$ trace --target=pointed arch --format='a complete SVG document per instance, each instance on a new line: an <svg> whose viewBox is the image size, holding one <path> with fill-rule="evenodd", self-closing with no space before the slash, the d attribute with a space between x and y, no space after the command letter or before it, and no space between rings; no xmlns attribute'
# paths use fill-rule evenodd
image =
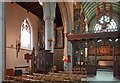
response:
<svg viewBox="0 0 120 83"><path fill-rule="evenodd" d="M97 23L95 24L94 31L95 33L104 32L111 32L118 31L117 23L115 22L113 18L112 18L107 15L103 15L105 16L101 16Z"/></svg>
<svg viewBox="0 0 120 83"><path fill-rule="evenodd" d="M22 23L21 26L21 48L26 49L31 49L32 45L32 27L30 22L28 18L25 18Z"/></svg>

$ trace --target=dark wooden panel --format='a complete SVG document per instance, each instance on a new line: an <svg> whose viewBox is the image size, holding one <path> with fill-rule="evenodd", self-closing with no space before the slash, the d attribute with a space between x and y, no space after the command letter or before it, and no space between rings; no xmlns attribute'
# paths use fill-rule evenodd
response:
<svg viewBox="0 0 120 83"><path fill-rule="evenodd" d="M99 38L97 39L102 38L116 38L120 37L120 31L116 31L118 32L108 32L98 33L84 34L77 34L70 35L68 34L67 36L69 41L70 39L70 41L75 40L88 39L95 39Z"/></svg>
<svg viewBox="0 0 120 83"><path fill-rule="evenodd" d="M62 70L64 70L63 65L64 67L63 63L64 64L62 59L64 55L64 50L62 49L55 49L54 58L54 63L57 69L57 71Z"/></svg>
<svg viewBox="0 0 120 83"><path fill-rule="evenodd" d="M87 74L96 75L97 67L98 66L92 65L88 65L87 64L86 69Z"/></svg>
<svg viewBox="0 0 120 83"><path fill-rule="evenodd" d="M36 56L35 59L35 72L42 73L46 73L50 72L53 66L53 53L48 52L50 51L40 50Z"/></svg>

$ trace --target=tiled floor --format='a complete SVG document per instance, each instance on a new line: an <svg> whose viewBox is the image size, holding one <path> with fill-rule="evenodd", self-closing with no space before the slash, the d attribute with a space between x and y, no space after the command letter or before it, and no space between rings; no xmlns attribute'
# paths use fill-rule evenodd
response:
<svg viewBox="0 0 120 83"><path fill-rule="evenodd" d="M91 82L89 83L120 83L120 80L115 79L113 76L113 72L110 70L98 70L97 73L97 75L93 77L88 77L87 80Z"/></svg>

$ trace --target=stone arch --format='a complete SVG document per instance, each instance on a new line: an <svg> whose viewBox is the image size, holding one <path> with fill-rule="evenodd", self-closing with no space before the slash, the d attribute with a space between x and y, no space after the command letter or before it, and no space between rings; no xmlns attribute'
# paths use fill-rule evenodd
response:
<svg viewBox="0 0 120 83"><path fill-rule="evenodd" d="M62 23L63 21L64 33L64 56L68 55L72 56L72 50L71 52L72 48L72 45L68 40L66 36L66 33L71 32L73 27L73 19L72 14L73 12L71 4L73 3L67 2L59 2L58 5L61 13ZM67 67L65 62L64 64L64 70L69 71L72 69L72 58L70 59L71 61L68 65Z"/></svg>
<svg viewBox="0 0 120 83"><path fill-rule="evenodd" d="M58 2L58 4L61 14L63 24L64 28L64 33L70 32L72 29L73 23L72 18L73 20L72 15L71 13L72 13L70 9L70 3L68 2Z"/></svg>

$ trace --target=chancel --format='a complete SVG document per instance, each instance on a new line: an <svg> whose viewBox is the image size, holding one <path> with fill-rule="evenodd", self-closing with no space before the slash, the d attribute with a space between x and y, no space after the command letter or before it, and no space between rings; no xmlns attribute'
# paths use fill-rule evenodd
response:
<svg viewBox="0 0 120 83"><path fill-rule="evenodd" d="M74 0L65 1L61 2L57 1L49 2L40 2L43 0L39 0L35 2L20 2L16 1L12 2L0 2L0 61L0 82L5 83L47 83L88 83L92 83L98 81L101 83L108 81L113 83L119 82L120 78L120 36L120 3L118 0L110 1L105 0L99 1L78 1L74 2Z"/></svg>

